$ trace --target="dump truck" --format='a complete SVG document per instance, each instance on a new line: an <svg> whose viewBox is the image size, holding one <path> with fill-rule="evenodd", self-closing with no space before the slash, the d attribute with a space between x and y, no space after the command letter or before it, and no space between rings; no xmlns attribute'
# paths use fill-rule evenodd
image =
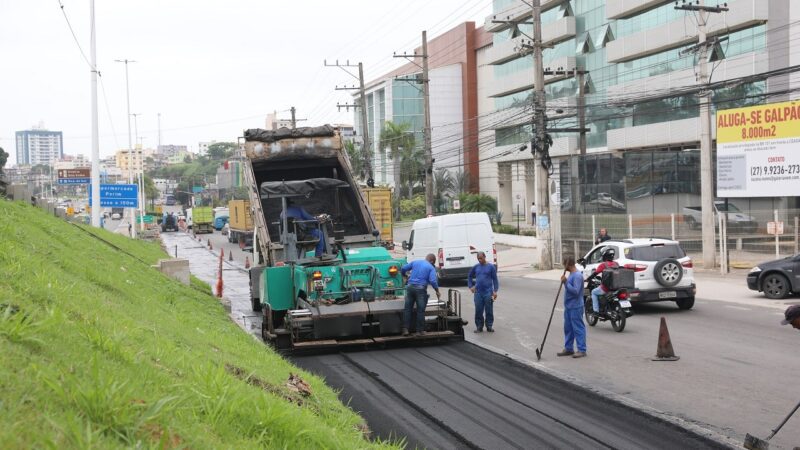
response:
<svg viewBox="0 0 800 450"><path fill-rule="evenodd" d="M241 248L252 247L254 225L252 213L250 209L250 202L247 200L232 200L228 203L229 217L228 242L233 243L237 243Z"/></svg>
<svg viewBox="0 0 800 450"><path fill-rule="evenodd" d="M210 207L195 206L192 210L192 225L194 234L209 233L213 233L213 220L214 220L212 208Z"/></svg>
<svg viewBox="0 0 800 450"><path fill-rule="evenodd" d="M251 129L244 131L245 175L255 227L254 264L250 271L252 307L263 314L262 338L280 351L293 352L304 349L383 345L415 338L402 336L405 287L400 270L406 259L392 256L382 243L381 232L362 192L354 180L338 130L327 126L271 130ZM463 339L463 322L460 315L460 296L457 290L450 290L446 298L430 300L426 309L425 336L415 337L419 340L440 340Z"/></svg>
<svg viewBox="0 0 800 450"><path fill-rule="evenodd" d="M390 250L394 249L392 198L391 189L386 187L361 188L367 198L367 203L376 222L377 228L381 234L381 240L384 247Z"/></svg>

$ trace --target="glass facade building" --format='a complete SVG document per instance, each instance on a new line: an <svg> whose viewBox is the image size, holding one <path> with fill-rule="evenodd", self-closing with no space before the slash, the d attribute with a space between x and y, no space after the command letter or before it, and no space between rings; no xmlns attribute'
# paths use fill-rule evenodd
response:
<svg viewBox="0 0 800 450"><path fill-rule="evenodd" d="M647 10L632 13L621 19L607 19L606 0L566 0L542 12L542 25L544 30L558 21L574 20L574 33L563 34L543 50L544 66L567 57L574 59L577 69L589 72L584 78L585 104L588 154L557 159L561 198L561 210L576 213L631 213L656 214L664 208L666 198L676 212L685 206L699 203L700 188L699 145L691 142L619 149L612 154L609 150L609 134L615 130L699 118L699 102L695 93L670 96L648 101L640 101L650 90L681 91L669 88L669 76L691 76L697 56L690 52L681 52L697 41L677 40L674 45L643 52L609 62L609 43L625 38L637 38L636 34L684 21L691 25L686 11L676 10L673 1L665 1ZM768 28L766 22L752 22L722 30L713 36L719 40L709 55L709 70L716 70L724 60L767 52ZM740 107L768 102L766 81L749 81L735 86L714 91L712 110ZM508 59L494 66L495 84L519 82L521 72L533 73L532 55ZM495 147L520 145L531 141L532 127L528 124L500 125L495 128ZM547 83L545 89L548 101L576 96L580 87L575 77ZM493 98L496 110L533 104L533 90L529 88ZM533 36L529 15L524 24L493 32L493 42L496 46L521 36ZM493 13L498 15L523 2L512 0L495 0ZM577 119L568 115L552 122L558 127L576 127ZM651 85L641 84L662 75L667 76ZM554 139L571 135L550 133Z"/></svg>

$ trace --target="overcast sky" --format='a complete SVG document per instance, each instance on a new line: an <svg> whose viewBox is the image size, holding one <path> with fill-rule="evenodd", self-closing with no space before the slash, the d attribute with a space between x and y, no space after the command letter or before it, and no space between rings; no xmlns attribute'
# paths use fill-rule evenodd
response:
<svg viewBox="0 0 800 450"><path fill-rule="evenodd" d="M161 113L162 144L186 145L195 152L199 141L235 141L244 128L263 127L266 114L277 110L280 118L288 118L291 105L297 107L297 117L309 120L299 124L353 123L353 112L337 112L336 102L350 102L349 91L334 91L335 85L352 84L356 81L340 69L323 67L323 59L364 63L367 81L406 62L392 57L392 52L409 52L420 43L421 30L428 30L429 40L463 21L476 21L479 27L491 12L491 0L287 0L113 0L96 2L97 64L102 76L98 91L101 158L128 146L124 66L114 59L136 60L129 65L131 112L138 115L138 134L145 149L158 144L158 114ZM11 155L8 166L16 163L14 133L42 123L46 129L64 132L64 153L91 155L90 68L80 49L89 57L90 39L89 0L27 0L0 0L0 145ZM60 3L79 41L75 43Z"/></svg>

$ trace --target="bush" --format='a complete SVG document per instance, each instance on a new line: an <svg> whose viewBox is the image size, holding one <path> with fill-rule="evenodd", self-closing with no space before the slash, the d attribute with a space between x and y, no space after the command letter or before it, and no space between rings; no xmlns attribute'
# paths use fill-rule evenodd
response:
<svg viewBox="0 0 800 450"><path fill-rule="evenodd" d="M522 231L521 229L520 235L527 236L536 236L536 230L534 229L523 229Z"/></svg>
<svg viewBox="0 0 800 450"><path fill-rule="evenodd" d="M493 225L492 227L494 232L496 233L507 234L519 234L517 233L517 229L515 226L509 225Z"/></svg>
<svg viewBox="0 0 800 450"><path fill-rule="evenodd" d="M495 198L485 194L461 194L459 197L461 205L461 212L485 212L491 216L497 213L497 201Z"/></svg>
<svg viewBox="0 0 800 450"><path fill-rule="evenodd" d="M426 208L424 196L419 195L409 199L400 199L400 210L402 218L412 218L414 219L424 217L426 212Z"/></svg>

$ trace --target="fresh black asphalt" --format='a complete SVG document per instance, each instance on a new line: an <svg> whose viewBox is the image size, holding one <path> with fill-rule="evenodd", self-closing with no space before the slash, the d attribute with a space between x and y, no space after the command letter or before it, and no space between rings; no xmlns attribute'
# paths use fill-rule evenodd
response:
<svg viewBox="0 0 800 450"><path fill-rule="evenodd" d="M553 377L535 369L466 342L456 342L445 345L401 348L298 357L293 358L294 363L325 378L330 387L341 390L340 397L363 416L377 438L405 438L408 448L475 448L488 449L511 448L527 449L536 448L617 448L624 449L727 448L720 444L682 429L677 426Z"/></svg>

